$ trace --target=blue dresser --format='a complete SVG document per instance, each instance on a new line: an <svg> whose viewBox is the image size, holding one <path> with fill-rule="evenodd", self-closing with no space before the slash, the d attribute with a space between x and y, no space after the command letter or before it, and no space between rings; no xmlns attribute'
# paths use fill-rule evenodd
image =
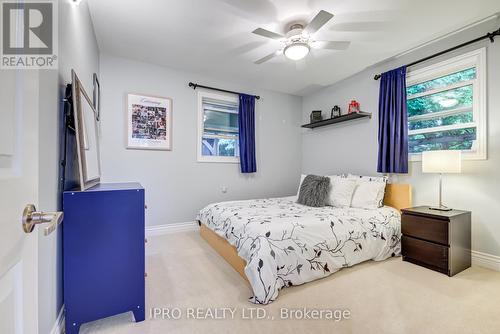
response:
<svg viewBox="0 0 500 334"><path fill-rule="evenodd" d="M66 334L78 333L80 326L84 323L121 313L132 311L136 322L145 320L145 204L143 187L137 183L111 183L98 185L85 191L66 191L63 195L64 218L63 231L63 266L65 317Z"/></svg>

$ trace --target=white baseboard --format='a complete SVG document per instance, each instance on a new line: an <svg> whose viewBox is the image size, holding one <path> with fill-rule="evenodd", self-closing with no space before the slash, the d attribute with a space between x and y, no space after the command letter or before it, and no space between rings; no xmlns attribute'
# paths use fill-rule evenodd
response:
<svg viewBox="0 0 500 334"><path fill-rule="evenodd" d="M152 236L168 234L189 231L194 231L198 229L198 224L195 220L191 222L179 223L159 225L147 226L145 230L146 232L146 236Z"/></svg>
<svg viewBox="0 0 500 334"><path fill-rule="evenodd" d="M64 305L63 305L60 310L55 322L50 332L50 334L63 334L64 332Z"/></svg>
<svg viewBox="0 0 500 334"><path fill-rule="evenodd" d="M500 271L500 257L498 256L493 255L472 250L472 264L475 265L491 269L496 271Z"/></svg>

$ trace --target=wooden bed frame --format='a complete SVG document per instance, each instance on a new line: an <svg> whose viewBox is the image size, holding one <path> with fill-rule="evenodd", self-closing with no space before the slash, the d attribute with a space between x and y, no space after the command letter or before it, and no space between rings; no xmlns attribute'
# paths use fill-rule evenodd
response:
<svg viewBox="0 0 500 334"><path fill-rule="evenodd" d="M239 257L236 248L223 238L218 235L203 224L200 224L200 234L202 238L206 240L209 245L218 253L248 282L244 269L246 266L246 261ZM407 184L387 184L384 199L384 205L390 206L399 210L406 208L411 207L412 201L411 185Z"/></svg>

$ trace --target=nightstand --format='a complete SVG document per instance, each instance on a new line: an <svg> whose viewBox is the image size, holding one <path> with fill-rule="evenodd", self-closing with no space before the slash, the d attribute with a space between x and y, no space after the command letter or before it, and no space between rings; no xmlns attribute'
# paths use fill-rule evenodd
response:
<svg viewBox="0 0 500 334"><path fill-rule="evenodd" d="M402 250L403 260L446 274L450 277L466 269L471 266L471 212L458 210L444 211L433 210L426 206L420 206L402 210Z"/></svg>

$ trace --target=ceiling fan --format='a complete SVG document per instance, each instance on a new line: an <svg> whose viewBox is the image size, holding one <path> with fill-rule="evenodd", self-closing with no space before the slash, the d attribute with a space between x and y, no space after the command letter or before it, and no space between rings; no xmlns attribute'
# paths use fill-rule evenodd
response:
<svg viewBox="0 0 500 334"><path fill-rule="evenodd" d="M326 11L322 10L306 25L299 23L295 23L290 26L286 35L279 34L262 28L258 28L252 33L265 37L280 41L284 44L284 48L276 51L254 62L256 64L261 64L279 55L283 54L288 58L292 60L299 60L304 58L310 52L311 48L321 49L342 50L347 49L351 42L343 41L318 41L314 40L313 35L316 32L328 22L334 15Z"/></svg>

